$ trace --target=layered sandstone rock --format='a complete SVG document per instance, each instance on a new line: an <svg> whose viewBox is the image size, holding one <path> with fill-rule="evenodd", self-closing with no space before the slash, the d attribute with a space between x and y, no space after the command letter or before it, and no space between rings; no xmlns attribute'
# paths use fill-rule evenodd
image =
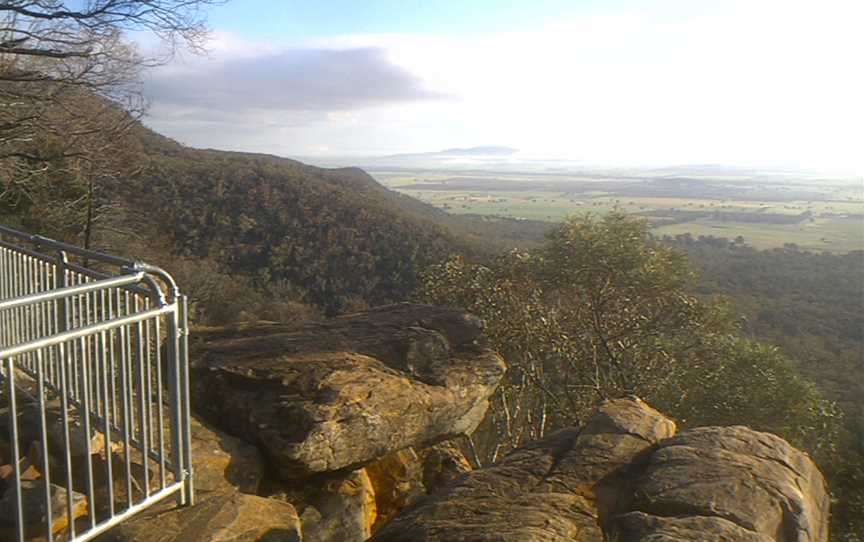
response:
<svg viewBox="0 0 864 542"><path fill-rule="evenodd" d="M282 479L298 479L318 473L357 468L401 449L438 442L474 430L487 411L488 401L505 372L501 357L481 344L482 323L462 311L402 303L328 321L300 326L268 323L200 332L192 366L193 400L196 409L225 430L261 447Z"/></svg>
<svg viewBox="0 0 864 542"><path fill-rule="evenodd" d="M730 427L704 427L683 432L679 435L661 442L636 482L632 508L661 519L670 517L717 518L728 521L752 534L783 542L827 540L828 513L829 499L823 477L811 459L779 437L740 426ZM651 520L653 532L672 532L665 521ZM628 540L642 540L641 536L630 536ZM634 524L632 517L626 524Z"/></svg>
<svg viewBox="0 0 864 542"><path fill-rule="evenodd" d="M673 422L637 399L620 399L603 404L585 427L565 429L515 450L497 465L465 474L450 486L410 507L371 538L374 542L443 541L549 542L558 541L674 542L689 540L736 542L823 542L828 540L828 499L824 479L810 458L778 437L741 427L710 427L688 430L676 436Z"/></svg>
<svg viewBox="0 0 864 542"><path fill-rule="evenodd" d="M160 513L148 513L122 524L101 537L99 542L209 542L216 541L249 542L299 542L303 540L297 513L290 504L257 496L225 491L211 495L194 506L174 509Z"/></svg>
<svg viewBox="0 0 864 542"><path fill-rule="evenodd" d="M674 434L675 423L641 402L622 400L606 404L584 429L566 429L516 450L497 465L468 474L401 515L380 530L373 540L380 542L437 541L501 541L603 540L599 510L614 508L620 489L626 487L628 468L656 443Z"/></svg>

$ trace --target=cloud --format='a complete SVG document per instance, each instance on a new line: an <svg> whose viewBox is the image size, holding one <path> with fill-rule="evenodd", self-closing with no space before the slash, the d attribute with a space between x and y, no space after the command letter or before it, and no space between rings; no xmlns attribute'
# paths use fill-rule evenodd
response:
<svg viewBox="0 0 864 542"><path fill-rule="evenodd" d="M731 0L704 6L685 17L676 10L615 10L603 14L578 16L506 33L477 32L466 35L358 34L327 36L292 44L219 33L211 46L211 59L193 58L154 70L145 86L153 104L149 125L189 145L296 155L310 153L355 154L389 154L494 144L513 146L537 157L579 157L599 163L728 163L851 166L863 171L859 132L864 120L864 73L860 69L858 23L864 14L861 0L824 0L818 7L806 0Z"/></svg>
<svg viewBox="0 0 864 542"><path fill-rule="evenodd" d="M382 48L367 47L348 49L292 49L255 55L202 59L186 65L172 65L154 71L145 83L145 93L157 109L182 109L185 116L206 111L207 118L212 118L214 114L223 117L252 111L307 112L351 111L390 104L442 99L447 97L426 89L422 81L405 68L391 63Z"/></svg>

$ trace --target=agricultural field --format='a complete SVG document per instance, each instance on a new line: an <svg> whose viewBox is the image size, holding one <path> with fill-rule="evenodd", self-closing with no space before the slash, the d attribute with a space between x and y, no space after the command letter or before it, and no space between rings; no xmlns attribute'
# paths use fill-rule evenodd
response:
<svg viewBox="0 0 864 542"><path fill-rule="evenodd" d="M559 221L572 214L601 213L617 210L644 217L652 223L656 234L673 236L684 234L744 239L745 243L757 248L772 248L791 243L807 250L841 253L864 249L864 180L851 178L832 179L783 173L724 175L701 172L683 175L674 171L620 171L570 174L562 173L408 170L374 171L370 173L385 186L455 214L470 214L530 220Z"/></svg>

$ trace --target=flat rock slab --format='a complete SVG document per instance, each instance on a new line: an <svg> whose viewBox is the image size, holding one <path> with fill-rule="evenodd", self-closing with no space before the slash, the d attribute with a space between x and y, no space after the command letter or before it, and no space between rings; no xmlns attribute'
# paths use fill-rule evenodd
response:
<svg viewBox="0 0 864 542"><path fill-rule="evenodd" d="M506 371L504 361L482 343L482 322L462 311L401 303L320 323L298 326L270 323L196 331L192 365L192 392L195 409L224 430L260 447L282 478L297 479L324 472L357 468L400 449L431 444L474 430L486 413L489 399Z"/></svg>
<svg viewBox="0 0 864 542"><path fill-rule="evenodd" d="M515 450L496 465L465 474L455 482L409 508L372 537L375 542L449 541L454 542L502 542L603 541L603 534L600 525L600 516L604 509L612 509L619 501L618 488L626 487L630 467L657 442L674 434L676 424L639 400L615 400L603 405L585 427L565 429Z"/></svg>

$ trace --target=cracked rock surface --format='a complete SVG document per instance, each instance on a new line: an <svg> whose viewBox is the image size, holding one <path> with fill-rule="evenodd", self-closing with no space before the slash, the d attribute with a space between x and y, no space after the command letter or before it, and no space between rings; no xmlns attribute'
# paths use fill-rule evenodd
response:
<svg viewBox="0 0 864 542"><path fill-rule="evenodd" d="M655 443L675 433L675 423L640 401L618 400L605 404L584 428L567 428L516 450L496 465L471 472L455 483L428 497L381 529L372 540L379 542L441 541L497 541L588 541L603 540L600 514L614 507L621 497L631 467Z"/></svg>
<svg viewBox="0 0 864 542"><path fill-rule="evenodd" d="M506 371L502 358L482 344L482 322L462 311L414 304L396 304L319 323L300 325L265 323L196 331L192 360L192 400L197 410L216 426L260 447L282 479L298 479L319 473L358 468L392 452L412 446L426 446L473 430L486 414L489 399Z"/></svg>
<svg viewBox="0 0 864 542"><path fill-rule="evenodd" d="M633 509L661 518L676 517L706 517L726 520L748 532L748 536L760 535L764 538L733 538L738 540L819 541L828 539L828 512L829 500L823 477L811 459L779 437L740 426L728 427L706 427L693 429L661 442L636 483L633 502ZM654 532L666 532L671 529L672 521L655 520Z"/></svg>
<svg viewBox="0 0 864 542"><path fill-rule="evenodd" d="M743 427L707 427L685 431L676 436L673 422L638 399L620 399L603 403L585 426L567 428L513 451L496 465L468 473L450 485L414 504L375 534L373 542L431 542L435 541L472 542L634 541L673 542L692 540L735 542L822 542L828 540L828 497L823 477L809 457L778 437Z"/></svg>

